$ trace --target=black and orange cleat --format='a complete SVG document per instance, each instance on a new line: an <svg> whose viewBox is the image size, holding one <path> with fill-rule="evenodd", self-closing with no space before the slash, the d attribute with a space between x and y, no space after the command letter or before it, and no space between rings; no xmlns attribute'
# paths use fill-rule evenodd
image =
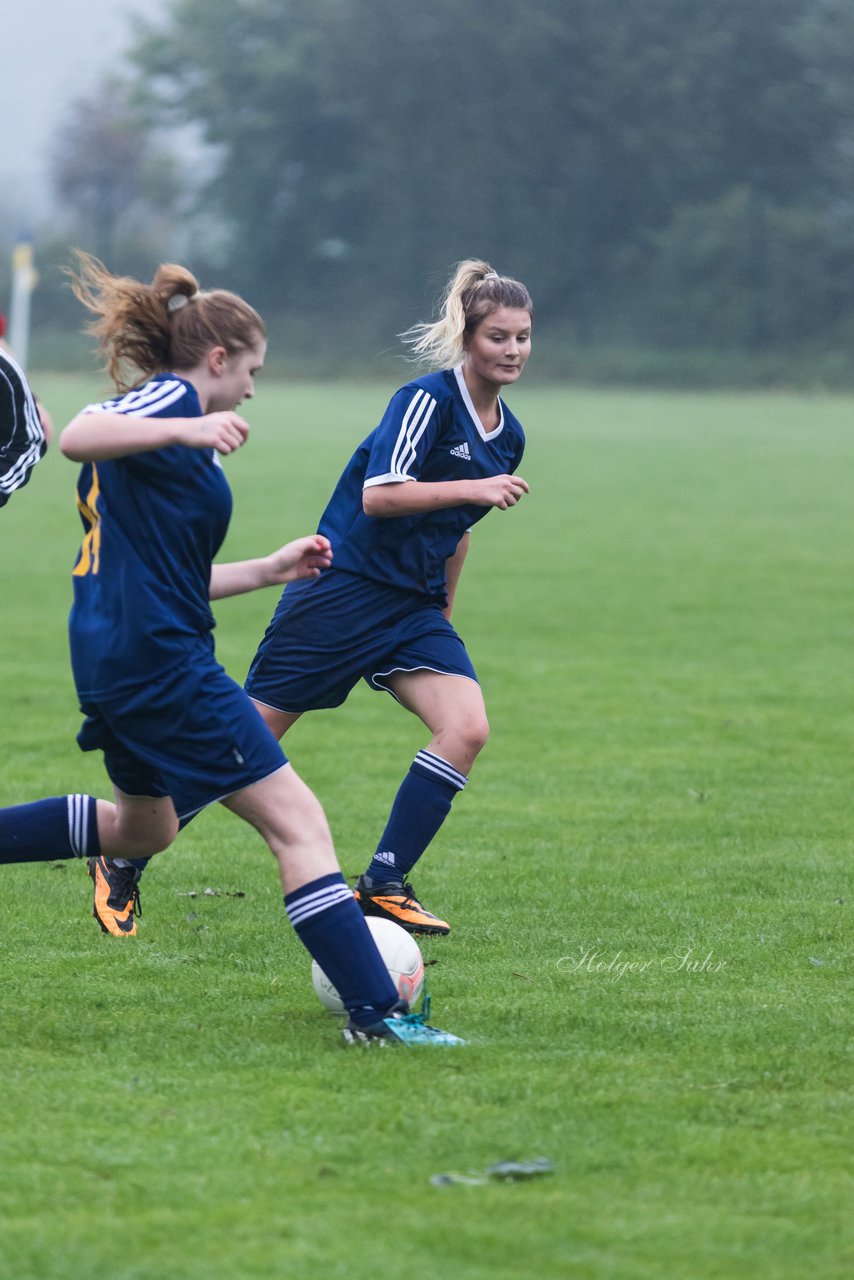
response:
<svg viewBox="0 0 854 1280"><path fill-rule="evenodd" d="M142 915L138 886L141 871L133 866L119 866L102 856L87 859L88 872L94 883L93 915L104 933L119 937L136 936L136 917Z"/></svg>
<svg viewBox="0 0 854 1280"><path fill-rule="evenodd" d="M450 933L450 925L426 909L418 900L410 883L398 884L369 882L365 876L361 876L356 884L355 896L364 915L389 919L412 934L433 935L446 935Z"/></svg>

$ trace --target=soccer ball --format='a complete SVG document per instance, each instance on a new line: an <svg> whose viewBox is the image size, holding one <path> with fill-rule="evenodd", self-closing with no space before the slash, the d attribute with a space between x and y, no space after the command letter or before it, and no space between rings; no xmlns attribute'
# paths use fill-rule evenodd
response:
<svg viewBox="0 0 854 1280"><path fill-rule="evenodd" d="M392 921L377 917L366 917L366 923L401 998L406 999L412 1009L421 994L424 981L424 966L422 954L416 941L407 931ZM312 981L315 992L321 1002L330 1012L341 1015L346 1012L338 993L318 964L312 960Z"/></svg>

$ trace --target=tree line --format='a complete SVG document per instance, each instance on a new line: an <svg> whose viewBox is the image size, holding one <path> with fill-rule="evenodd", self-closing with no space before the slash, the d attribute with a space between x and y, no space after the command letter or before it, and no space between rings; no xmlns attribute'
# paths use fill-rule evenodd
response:
<svg viewBox="0 0 854 1280"><path fill-rule="evenodd" d="M854 319L850 256L854 225L854 8L845 0L531 0L523 6L503 0L174 0L165 21L137 32L130 76L78 105L58 142L56 172L77 241L105 257L112 267L142 269L176 244L191 267L245 292L264 312L322 326L331 344L355 351L422 318L451 262L475 254L529 284L541 322L573 349L620 344L760 353L846 350ZM206 172L163 144L169 130L192 126L205 145Z"/></svg>

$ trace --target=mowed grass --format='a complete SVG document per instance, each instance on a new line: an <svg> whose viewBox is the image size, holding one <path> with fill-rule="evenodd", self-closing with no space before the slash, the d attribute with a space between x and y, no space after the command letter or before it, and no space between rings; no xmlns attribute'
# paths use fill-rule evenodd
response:
<svg viewBox="0 0 854 1280"><path fill-rule="evenodd" d="M467 1038L462 1050L349 1053L311 990L308 959L287 926L272 862L258 838L224 810L202 815L146 876L138 940L104 939L89 916L89 881L76 863L0 871L2 1126L0 1130L0 1272L18 1280L254 1280L442 1274L458 1280L713 1280L830 1280L852 1274L851 1044L852 644L854 401L828 398L611 394L530 384L511 396L528 432L529 499L477 527L455 615L485 688L493 735L450 819L414 877L423 899L453 921L451 938L423 942L437 1023ZM0 804L79 789L109 795L99 761L76 749L77 713L66 655L65 622L77 536L72 468L55 450L0 516L4 738ZM225 464L235 492L235 518L222 558L243 558L313 528L342 464L382 412L391 386L263 386L250 410L251 444ZM344 708L304 719L287 739L289 756L326 805L346 875L358 874L375 844L395 788L425 733L389 699L358 688ZM240 680L277 598L272 591L219 604L218 654ZM526 1183L432 1186L430 1176L541 1156L554 1161L554 1175ZM59 423L99 392L96 381L36 378Z"/></svg>

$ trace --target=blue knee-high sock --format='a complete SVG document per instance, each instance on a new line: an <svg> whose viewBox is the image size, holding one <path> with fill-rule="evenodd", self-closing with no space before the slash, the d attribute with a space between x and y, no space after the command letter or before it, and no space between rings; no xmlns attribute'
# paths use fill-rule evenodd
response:
<svg viewBox="0 0 854 1280"><path fill-rule="evenodd" d="M97 856L100 851L96 811L96 798L86 795L73 794L46 799L28 804L0 809L0 863L51 861L63 858Z"/></svg>
<svg viewBox="0 0 854 1280"><path fill-rule="evenodd" d="M444 759L426 750L421 750L416 756L398 791L384 832L365 874L368 883L401 883L429 845L449 813L454 796L465 787L467 779Z"/></svg>
<svg viewBox="0 0 854 1280"><path fill-rule="evenodd" d="M332 983L354 1022L364 1027L376 1023L398 999L398 993L378 952L363 915L341 872L325 875L286 895L284 901L289 919L301 941Z"/></svg>

